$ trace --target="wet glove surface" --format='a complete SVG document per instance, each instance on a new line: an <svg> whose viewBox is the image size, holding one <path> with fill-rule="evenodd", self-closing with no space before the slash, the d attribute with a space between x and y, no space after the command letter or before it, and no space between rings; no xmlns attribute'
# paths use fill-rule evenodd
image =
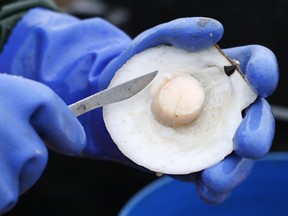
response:
<svg viewBox="0 0 288 216"><path fill-rule="evenodd" d="M99 74L111 59L118 55L130 40L124 33L102 19L94 19L83 21L71 16L42 9L31 9L16 26L0 57L0 67L1 97L0 146L1 159L0 164L1 177L0 182L0 214L9 210L16 204L19 195L29 189L40 177L47 163L47 146L60 153L79 156L86 144L85 132L91 138L87 141L95 145L94 132L96 123L92 121L89 115L81 119L82 125L66 106L95 92L95 83ZM22 78L10 75L18 75Z"/></svg>
<svg viewBox="0 0 288 216"><path fill-rule="evenodd" d="M259 96L257 100L246 110L244 118L237 130L234 139L234 152L219 163L197 174L184 177L180 177L181 179L195 182L200 197L207 202L213 204L219 204L229 197L230 193L248 177L253 168L255 161L265 156L271 148L275 132L275 121L270 106L265 98L273 93L277 86L278 82L278 66L277 61L273 53L268 49L262 46L255 45L225 49L224 51L231 59L235 59L240 62L241 69L251 86Z"/></svg>
<svg viewBox="0 0 288 216"><path fill-rule="evenodd" d="M40 177L47 163L47 146L60 153L69 154L79 154L85 146L86 137L82 126L67 107L65 103L49 88L37 82L26 79L5 74L0 74L0 99L0 110L1 114L0 119L0 153L1 157L0 164L0 170L1 174L0 183L0 212L5 212L11 209L15 204L20 194L28 190Z"/></svg>

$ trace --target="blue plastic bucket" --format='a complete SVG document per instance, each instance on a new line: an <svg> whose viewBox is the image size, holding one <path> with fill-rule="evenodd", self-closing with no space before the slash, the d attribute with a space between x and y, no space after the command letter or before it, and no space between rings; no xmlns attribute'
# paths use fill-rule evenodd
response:
<svg viewBox="0 0 288 216"><path fill-rule="evenodd" d="M120 216L196 216L204 216L208 215L217 216L248 216L252 215L267 216L288 216L288 153L270 153L267 157L257 162L251 174L246 181L239 186L223 204L216 206L207 205L201 201L196 192L193 184L182 182L166 177L160 179L147 186L133 197L124 207L120 213Z"/></svg>

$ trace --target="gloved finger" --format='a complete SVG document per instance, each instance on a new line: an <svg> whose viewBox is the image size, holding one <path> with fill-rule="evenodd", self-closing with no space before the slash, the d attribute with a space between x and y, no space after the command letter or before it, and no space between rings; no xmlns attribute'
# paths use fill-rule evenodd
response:
<svg viewBox="0 0 288 216"><path fill-rule="evenodd" d="M169 44L188 51L198 51L209 47L213 45L218 42L221 38L223 34L223 27L221 23L213 19L209 18L197 17L191 18L182 18L178 19L159 25L144 32L135 38L133 48L133 54L140 52L145 49L163 44Z"/></svg>
<svg viewBox="0 0 288 216"><path fill-rule="evenodd" d="M44 144L35 131L27 124L23 124L13 117L9 119L11 120L7 126L8 127L1 127L1 139L0 158L1 156L0 167L1 174L0 183L0 212L3 213L8 211L15 206L19 195L31 188L40 177L47 164L47 150ZM15 132L15 128L20 128L22 129L17 131L17 135L10 133Z"/></svg>
<svg viewBox="0 0 288 216"><path fill-rule="evenodd" d="M70 154L78 154L84 149L86 142L86 137L83 128L80 123L64 102L48 87L40 83L30 80L24 78L7 75L1 75L2 90L6 91L2 98L3 98L2 103L9 108L11 113L18 117L18 120L29 121L39 134L47 143L52 149L61 153ZM11 91L11 84L16 87Z"/></svg>
<svg viewBox="0 0 288 216"><path fill-rule="evenodd" d="M22 141L26 141L27 146L25 150L25 155L23 152L22 155L23 161L25 161L22 166L21 169L19 177L19 181L20 183L19 188L20 194L24 193L25 192L31 188L38 180L42 174L47 164L48 160L48 152L44 142L43 141L33 129L34 128L31 128L29 137L29 140L24 140ZM21 157L18 158L21 159Z"/></svg>
<svg viewBox="0 0 288 216"><path fill-rule="evenodd" d="M210 188L203 184L203 182L199 182L197 185L197 192L199 196L205 203L213 205L217 205L223 203L230 195L230 193L222 193L216 192L210 189Z"/></svg>
<svg viewBox="0 0 288 216"><path fill-rule="evenodd" d="M276 58L272 51L265 47L257 45L251 45L249 46L237 47L223 50L231 59L235 59L239 61L241 70L245 74L247 79L251 86L260 97L267 97L271 95L275 90L278 84L279 76L277 59Z"/></svg>
<svg viewBox="0 0 288 216"><path fill-rule="evenodd" d="M122 52L120 56L110 63L103 73L101 73L101 80L106 80L107 82L97 83L100 87L99 90L103 89L107 87L108 83L114 75L117 70L129 59L133 56L146 49L160 45L166 44L171 45L189 51L198 51L209 47L213 45L218 42L221 38L223 34L223 27L221 23L213 19L200 17L194 17L192 18L183 18L174 20L157 26L153 28L149 29L142 33L138 36L132 41L132 45Z"/></svg>
<svg viewBox="0 0 288 216"><path fill-rule="evenodd" d="M247 178L251 171L254 166L255 161L243 158L233 154L227 156L224 160L217 164L213 166L202 171L202 175L199 181L196 186L200 197L206 202L212 204L217 204L221 203L228 197L232 190L240 184Z"/></svg>
<svg viewBox="0 0 288 216"><path fill-rule="evenodd" d="M78 154L84 149L86 142L86 138L84 130L80 123L74 115L68 108L66 104L55 94L49 89L46 87L42 94L44 94L39 103L37 110L32 114L30 122L40 135L42 139L44 139L49 147L55 151L65 154Z"/></svg>
<svg viewBox="0 0 288 216"><path fill-rule="evenodd" d="M7 163L9 163L2 159L0 163L0 167L1 171L2 172L6 174L1 174L0 183L0 214L3 213L7 212L13 208L16 204L17 200L18 200L19 192L18 186L19 186L17 181L15 181L15 176L9 173L9 171L10 171L6 165Z"/></svg>
<svg viewBox="0 0 288 216"><path fill-rule="evenodd" d="M237 130L234 139L234 147L236 154L237 154L243 157L253 159L257 159L261 158L267 154L271 147L273 140L275 132L275 121L272 113L271 108L266 100L262 98L258 98L248 109L244 118Z"/></svg>

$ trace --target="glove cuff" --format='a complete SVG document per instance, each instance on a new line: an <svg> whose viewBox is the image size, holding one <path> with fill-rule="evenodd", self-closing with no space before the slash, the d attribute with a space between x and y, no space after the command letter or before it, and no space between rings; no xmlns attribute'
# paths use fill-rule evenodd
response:
<svg viewBox="0 0 288 216"><path fill-rule="evenodd" d="M17 23L28 10L35 7L43 7L52 10L58 10L56 5L54 4L52 0L15 0L13 1L14 0L3 3L0 3L0 50L1 52L12 30L15 26Z"/></svg>

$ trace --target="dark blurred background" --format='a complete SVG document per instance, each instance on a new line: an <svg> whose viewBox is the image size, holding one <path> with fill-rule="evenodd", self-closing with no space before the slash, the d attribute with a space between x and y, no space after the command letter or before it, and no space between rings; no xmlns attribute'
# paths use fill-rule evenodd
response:
<svg viewBox="0 0 288 216"><path fill-rule="evenodd" d="M123 30L133 38L141 32L158 24L182 17L201 16L215 18L223 24L225 31L223 38L219 43L220 47L225 48L251 44L259 44L270 48L275 54L279 62L280 80L278 90L267 99L272 105L276 120L276 132L272 151L288 151L287 135L288 127L288 92L288 72L288 28L288 0L242 0L232 1L201 0L196 1L180 0L140 0L136 1L130 0L108 0L104 1L92 0L69 1L57 0L57 4L65 11L81 18L99 16L108 20ZM40 180L35 186L21 197L15 209L5 215L9 216L28 215L52 216L56 215L83 216L98 215L105 216L116 215L124 204L140 189L157 177L113 162L71 158L50 152L50 158L48 166Z"/></svg>

